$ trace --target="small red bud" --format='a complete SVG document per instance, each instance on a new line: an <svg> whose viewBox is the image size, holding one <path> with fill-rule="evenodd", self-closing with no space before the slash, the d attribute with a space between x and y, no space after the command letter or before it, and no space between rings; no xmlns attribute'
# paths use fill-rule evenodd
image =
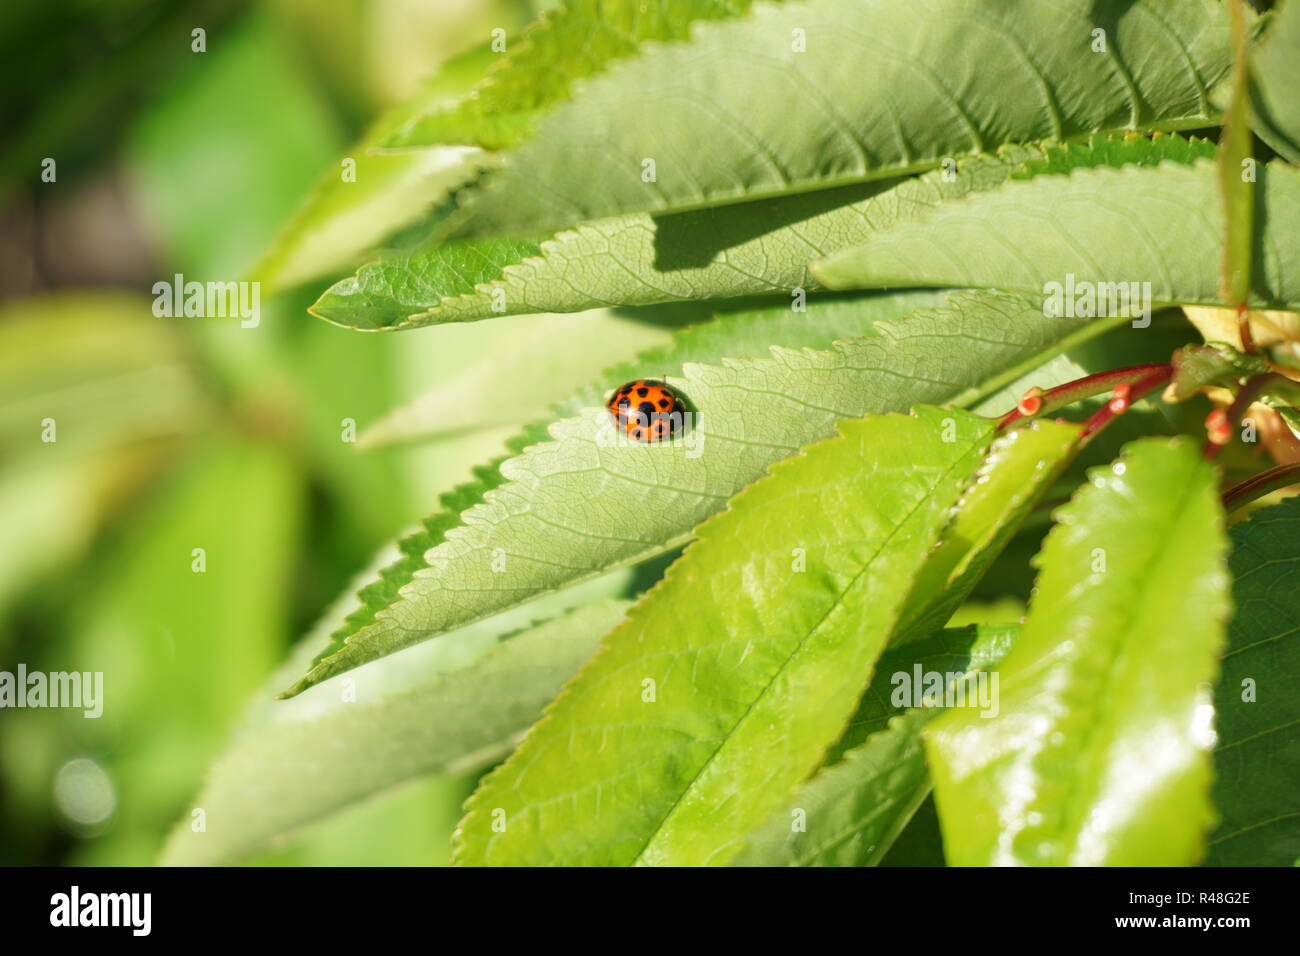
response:
<svg viewBox="0 0 1300 956"><path fill-rule="evenodd" d="M1027 390L1022 397L1017 407L1019 412L1025 416L1032 416L1037 414L1041 409L1043 404L1042 397L1044 393L1043 389L1037 386L1034 386Z"/></svg>
<svg viewBox="0 0 1300 956"><path fill-rule="evenodd" d="M1126 411L1130 404L1130 397L1132 386L1128 383L1119 383L1113 390L1113 397L1108 403L1108 407L1110 412L1117 415Z"/></svg>
<svg viewBox="0 0 1300 956"><path fill-rule="evenodd" d="M1227 444L1231 441L1232 433L1232 428L1224 409L1215 409L1207 416L1205 423L1209 440L1214 444L1222 446Z"/></svg>

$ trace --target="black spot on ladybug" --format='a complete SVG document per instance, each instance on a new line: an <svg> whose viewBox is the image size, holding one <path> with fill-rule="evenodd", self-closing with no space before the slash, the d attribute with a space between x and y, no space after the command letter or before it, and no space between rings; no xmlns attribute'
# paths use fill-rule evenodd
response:
<svg viewBox="0 0 1300 956"><path fill-rule="evenodd" d="M665 383L656 380L642 379L623 384L611 396L606 405L620 429L635 440L651 442L672 434L683 424L684 407L677 393Z"/></svg>

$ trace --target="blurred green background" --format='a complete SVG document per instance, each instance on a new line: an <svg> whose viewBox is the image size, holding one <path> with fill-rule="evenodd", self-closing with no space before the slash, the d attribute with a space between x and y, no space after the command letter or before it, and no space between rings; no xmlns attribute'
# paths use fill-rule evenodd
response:
<svg viewBox="0 0 1300 956"><path fill-rule="evenodd" d="M434 509L437 495L501 452L506 437L572 388L573 380L662 340L663 331L604 314L586 316L579 355L549 315L377 336L335 328L304 311L329 281L352 271L346 265L317 280L263 292L259 327L245 330L237 320L154 317L150 287L178 272L193 281L244 279L321 177L328 176L383 108L409 97L449 57L487 44L492 28L518 29L547 4L518 0L265 0L261 2L64 1L0 5L4 145L0 173L0 671L104 671L105 711L99 720L58 709L0 709L0 864L151 865L167 830L184 816L208 766L272 669L384 544ZM448 837L471 779L423 781L335 818L263 863L435 864L445 862ZM432 441L362 452L343 438L346 419L363 432L389 410L437 386L458 427ZM541 385L504 404L484 397L509 393L523 362ZM56 421L57 442L40 440L45 419ZM195 548L206 551L206 572L191 570ZM195 28L206 30L206 51L191 50ZM54 182L40 178L47 157L56 162Z"/></svg>

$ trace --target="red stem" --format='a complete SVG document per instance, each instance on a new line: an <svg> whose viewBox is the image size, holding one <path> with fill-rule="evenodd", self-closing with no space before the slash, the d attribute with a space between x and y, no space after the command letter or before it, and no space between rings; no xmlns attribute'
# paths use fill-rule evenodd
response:
<svg viewBox="0 0 1300 956"><path fill-rule="evenodd" d="M1271 492L1300 482L1300 462L1274 467L1239 483L1223 493L1222 500L1225 511L1231 512Z"/></svg>
<svg viewBox="0 0 1300 956"><path fill-rule="evenodd" d="M1129 384L1136 386L1150 376L1160 373L1158 384L1172 377L1173 367L1168 364L1152 364L1128 367L1096 374L1072 381L1043 392L1041 396L1041 407L1033 414L1038 415L1048 414L1073 403L1114 389L1116 385ZM1026 415L1018 406L999 418L998 430L1002 429ZM1131 393L1130 402L1141 396Z"/></svg>
<svg viewBox="0 0 1300 956"><path fill-rule="evenodd" d="M1168 382L1174 374L1173 364L1165 364L1145 367L1150 370L1147 374L1133 382L1126 396L1114 398L1091 416L1085 424L1082 435L1085 441L1100 431L1116 417L1141 398Z"/></svg>

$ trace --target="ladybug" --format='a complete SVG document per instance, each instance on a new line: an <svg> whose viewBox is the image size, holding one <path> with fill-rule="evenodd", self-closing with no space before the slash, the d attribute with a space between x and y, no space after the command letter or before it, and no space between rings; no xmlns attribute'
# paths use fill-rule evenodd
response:
<svg viewBox="0 0 1300 956"><path fill-rule="evenodd" d="M684 406L678 394L662 381L641 379L624 384L613 393L606 405L619 427L634 440L648 442L660 440L675 433L683 422Z"/></svg>

